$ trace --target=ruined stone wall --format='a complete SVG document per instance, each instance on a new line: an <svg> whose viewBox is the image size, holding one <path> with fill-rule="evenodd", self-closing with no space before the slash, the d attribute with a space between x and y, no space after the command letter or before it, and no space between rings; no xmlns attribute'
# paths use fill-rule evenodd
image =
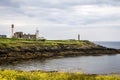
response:
<svg viewBox="0 0 120 80"><path fill-rule="evenodd" d="M25 39L36 39L36 35L32 34L23 34L23 32L18 32L14 33L14 38L18 38L19 40L19 38L22 39L20 38Z"/></svg>

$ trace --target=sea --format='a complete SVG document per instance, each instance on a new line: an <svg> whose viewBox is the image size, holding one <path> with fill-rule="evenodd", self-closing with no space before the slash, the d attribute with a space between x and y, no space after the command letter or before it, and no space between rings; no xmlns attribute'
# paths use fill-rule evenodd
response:
<svg viewBox="0 0 120 80"><path fill-rule="evenodd" d="M95 41L94 43L104 46L110 48L120 49L120 41L113 41L115 42L111 41Z"/></svg>

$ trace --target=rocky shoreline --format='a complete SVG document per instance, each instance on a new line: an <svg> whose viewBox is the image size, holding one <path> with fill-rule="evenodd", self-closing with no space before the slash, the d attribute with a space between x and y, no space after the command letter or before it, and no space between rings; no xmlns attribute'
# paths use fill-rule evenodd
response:
<svg viewBox="0 0 120 80"><path fill-rule="evenodd" d="M6 50L5 53L3 51L1 55L0 53L0 63L4 62L5 61L9 63L10 62L18 61L20 60L33 59L37 58L39 59L48 58L59 57L63 57L78 56L90 56L88 55L92 56L90 55L94 56L107 55L112 55L119 54L120 52L120 50L113 49L109 48L89 48L85 49L87 48L75 49L71 48L73 49L58 49L48 48L50 49L46 49L36 50L37 49L30 50L24 49L26 50L17 51L13 50L15 51L9 51L8 49L8 53Z"/></svg>
<svg viewBox="0 0 120 80"><path fill-rule="evenodd" d="M109 48L104 47L99 45L97 45L91 42L87 41L82 41L82 46L77 42L73 44L69 43L71 44L56 43L56 45L55 46L51 45L47 46L42 46L41 42L39 45L38 43L31 46L30 47L31 43L27 44L25 43L21 43L27 46L13 46L13 43L11 48L9 45L9 47L4 44L3 46L5 47L0 48L0 63L4 63L5 61L9 63L10 62L11 62L22 60L39 58L40 59L45 58L60 57L78 56L87 56L91 55L93 56L106 55L110 55L119 54L120 52L120 50ZM43 44L45 44L44 42Z"/></svg>

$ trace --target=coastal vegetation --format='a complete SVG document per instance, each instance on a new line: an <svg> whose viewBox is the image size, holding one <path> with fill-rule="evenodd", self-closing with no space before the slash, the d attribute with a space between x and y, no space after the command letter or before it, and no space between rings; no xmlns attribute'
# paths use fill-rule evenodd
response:
<svg viewBox="0 0 120 80"><path fill-rule="evenodd" d="M90 43L90 42L86 40L87 41L83 40L84 41L80 40L82 41L72 40L35 40L25 39L21 39L7 38L0 38L0 45L1 49L3 47L12 47L23 46L21 47L28 46L35 46L33 45L38 46L46 47L51 46L49 47L54 46L63 45L61 44L66 45L75 45L84 46L88 44L91 45L93 45L93 43Z"/></svg>
<svg viewBox="0 0 120 80"><path fill-rule="evenodd" d="M76 56L80 56L84 55L82 56L95 55L102 55L106 54L110 55L112 54L116 54L120 53L120 50L119 50L108 48L95 44L92 42L85 40L78 40L80 41L76 40L38 40L22 39L6 38L0 38L0 63L4 62L5 61L9 63L10 62L16 61L19 60L23 60L37 58L41 59L44 58L61 57Z"/></svg>
<svg viewBox="0 0 120 80"><path fill-rule="evenodd" d="M120 80L120 76L118 75L101 75L89 74L85 74L80 72L78 73L74 73L60 72L52 72L38 71L30 71L32 72L24 71L10 70L7 69L5 70L0 69L0 80Z"/></svg>

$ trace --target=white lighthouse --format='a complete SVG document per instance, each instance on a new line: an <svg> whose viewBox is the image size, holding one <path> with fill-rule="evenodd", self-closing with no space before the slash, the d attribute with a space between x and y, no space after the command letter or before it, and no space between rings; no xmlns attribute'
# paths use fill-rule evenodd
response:
<svg viewBox="0 0 120 80"><path fill-rule="evenodd" d="M37 39L39 39L39 31L40 30L36 29L36 34L35 32L36 38Z"/></svg>

